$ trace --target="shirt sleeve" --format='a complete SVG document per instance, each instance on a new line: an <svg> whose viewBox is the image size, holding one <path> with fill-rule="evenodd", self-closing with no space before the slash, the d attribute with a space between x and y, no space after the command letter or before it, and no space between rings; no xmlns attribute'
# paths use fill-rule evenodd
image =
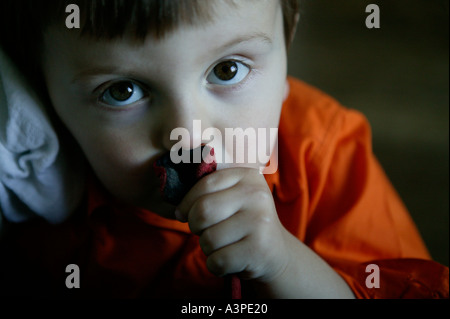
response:
<svg viewBox="0 0 450 319"><path fill-rule="evenodd" d="M305 162L306 167L304 171L308 180L308 208L307 229L303 241L329 263L346 281L358 298L448 298L448 268L432 260L410 215L372 152L370 127L365 117L358 112L337 106L326 128L326 132L312 155Z"/></svg>

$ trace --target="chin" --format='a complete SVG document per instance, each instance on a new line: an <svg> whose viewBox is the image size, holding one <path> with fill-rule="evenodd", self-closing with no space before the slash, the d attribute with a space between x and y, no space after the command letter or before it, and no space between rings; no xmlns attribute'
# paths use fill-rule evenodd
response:
<svg viewBox="0 0 450 319"><path fill-rule="evenodd" d="M145 210L158 215L165 218L171 219L175 219L174 212L177 207L164 201L158 191L157 191L152 194L148 196L130 201L129 202L131 205Z"/></svg>

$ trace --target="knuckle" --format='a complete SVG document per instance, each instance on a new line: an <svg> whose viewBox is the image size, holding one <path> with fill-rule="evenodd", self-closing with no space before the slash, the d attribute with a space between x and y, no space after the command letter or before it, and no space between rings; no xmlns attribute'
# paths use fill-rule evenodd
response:
<svg viewBox="0 0 450 319"><path fill-rule="evenodd" d="M271 223L273 222L274 216L267 210L258 210L255 214L254 218L253 220L259 230L263 232L269 230L266 228L270 227Z"/></svg>
<svg viewBox="0 0 450 319"><path fill-rule="evenodd" d="M251 214L248 218L251 220L251 227L255 233L259 235L259 234L263 235L271 232L271 228L272 228L277 217L272 210L268 209L267 210L267 206L260 206L258 205L246 213Z"/></svg>
<svg viewBox="0 0 450 319"><path fill-rule="evenodd" d="M255 201L262 204L267 204L272 198L272 196L265 188L261 187L255 187L252 192L252 196Z"/></svg>
<svg viewBox="0 0 450 319"><path fill-rule="evenodd" d="M203 184L204 182L204 187L207 189L215 189L215 187L217 184L217 174L210 174L206 176L202 180Z"/></svg>
<svg viewBox="0 0 450 319"><path fill-rule="evenodd" d="M209 213L211 206L210 201L206 198L208 197L202 197L195 203L194 208L194 210L193 219L198 223L202 224L206 222L208 218Z"/></svg>
<svg viewBox="0 0 450 319"><path fill-rule="evenodd" d="M272 195L264 186L258 185L246 185L243 191L248 199L249 200L258 205L260 205L267 206L267 205L272 199Z"/></svg>

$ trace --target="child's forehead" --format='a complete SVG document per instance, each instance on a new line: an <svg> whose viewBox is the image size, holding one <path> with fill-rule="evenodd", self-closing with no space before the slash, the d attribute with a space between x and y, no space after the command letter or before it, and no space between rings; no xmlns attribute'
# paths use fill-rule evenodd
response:
<svg viewBox="0 0 450 319"><path fill-rule="evenodd" d="M102 43L108 42L134 44L140 45L147 41L157 43L177 33L183 34L183 31L195 29L204 36L208 33L217 35L221 32L220 38L210 38L210 41L226 39L229 32L237 36L241 33L241 38L254 37L258 32L264 38L271 38L265 35L258 28L270 26L272 19L276 14L279 0L248 0L244 1L228 0L213 0L209 1L199 0L184 0L162 1L155 0L147 1L130 1L128 9L118 13L126 1L112 1L94 1L81 19L81 29L67 29L63 23L50 23L50 29L59 29L64 35L58 39L76 42L87 40L90 44L100 41ZM153 4L138 14L145 4ZM48 28L44 30L44 34L48 34ZM192 3L192 6L186 6L187 2ZM99 5L101 3L110 5ZM162 3L167 3L164 7Z"/></svg>
<svg viewBox="0 0 450 319"><path fill-rule="evenodd" d="M204 25L221 18L221 14L226 10L238 13L242 11L242 4L255 3L276 2L279 0L247 0L243 2L232 0L173 0L169 1L165 0L133 0L129 1L113 0L106 1L100 0L94 0L92 1L82 1L80 8L81 22L81 33L86 34L95 38L113 38L122 36L123 34L131 32L138 38L142 39L148 36L158 39L163 37L168 33L184 25Z"/></svg>
<svg viewBox="0 0 450 319"><path fill-rule="evenodd" d="M281 45L284 39L282 32L282 18L280 10L273 10L276 6L278 0L264 0L260 1L245 1L236 6L225 3L216 6L215 15L208 23L200 25L181 26L167 33L165 37L159 39L149 36L137 41L135 37L126 33L124 37L104 38L98 39L94 36L80 36L78 31L52 27L45 32L44 43L45 60L49 61L48 56L56 57L63 52L65 63L75 70L88 69L88 74L92 73L99 74L112 72L106 71L121 65L120 74L145 74L156 68L161 68L165 65L174 65L182 61L190 61L192 67L200 66L217 57L235 52L261 54ZM145 63L147 69L141 69ZM162 65L160 61L168 62ZM266 7L270 3L270 8Z"/></svg>

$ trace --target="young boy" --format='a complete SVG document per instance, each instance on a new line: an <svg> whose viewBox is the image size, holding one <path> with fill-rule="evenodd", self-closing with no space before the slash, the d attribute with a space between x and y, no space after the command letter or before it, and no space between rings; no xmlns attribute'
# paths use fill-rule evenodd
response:
<svg viewBox="0 0 450 319"><path fill-rule="evenodd" d="M349 298L448 297L448 269L432 261L410 217L371 152L369 125L361 114L344 108L322 93L297 80L287 77L286 53L298 18L296 0L222 1L155 1L75 1L33 5L29 0L10 7L2 15L21 17L21 23L35 23L33 29L18 30L23 47L19 48L5 36L2 45L29 74L31 66L37 66L34 81L44 86L54 111L81 148L92 170L85 199L77 212L60 225L50 225L41 220L12 225L3 244L2 270L4 286L18 293L44 292L49 295L132 297L218 297L227 295L224 277L234 274L241 278L243 297L298 298ZM199 119L203 128L214 127L224 135L227 128L278 129L278 143L265 146L270 151L278 151L278 166L275 174L264 175L257 169L262 163L219 162L216 171L200 179L176 206L165 202L159 191L159 181L153 170L155 160L178 144L184 149L194 149L209 142L194 126ZM79 4L82 29L68 29L65 23L67 5L72 2ZM66 267L76 263L80 272L80 288L70 290L65 287ZM189 139L175 140L170 136L177 127L189 131ZM231 149L215 140L214 148L228 155Z"/></svg>

